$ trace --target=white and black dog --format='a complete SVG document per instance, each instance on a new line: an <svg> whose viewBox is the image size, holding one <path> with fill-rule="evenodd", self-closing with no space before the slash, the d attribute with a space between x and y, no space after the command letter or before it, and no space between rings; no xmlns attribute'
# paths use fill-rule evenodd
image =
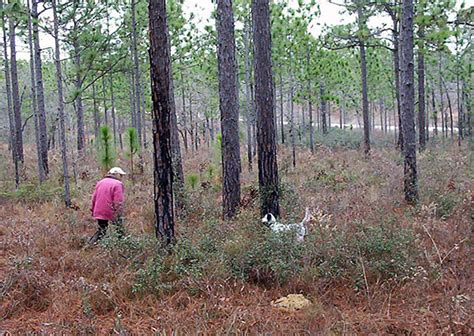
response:
<svg viewBox="0 0 474 336"><path fill-rule="evenodd" d="M262 219L262 223L268 227L274 232L282 232L295 231L296 235L296 240L299 242L303 242L305 237L307 233L306 223L310 220L311 216L309 209L310 208L306 208L305 215L304 219L300 223L290 224L286 224L278 223L275 218L271 213L266 214Z"/></svg>

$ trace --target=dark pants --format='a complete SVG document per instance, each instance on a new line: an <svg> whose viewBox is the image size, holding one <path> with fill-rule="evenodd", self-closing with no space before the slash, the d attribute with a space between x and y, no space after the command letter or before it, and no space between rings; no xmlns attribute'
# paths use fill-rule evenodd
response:
<svg viewBox="0 0 474 336"><path fill-rule="evenodd" d="M104 220L98 219L98 229L96 233L94 234L90 240L90 243L93 244L103 238L105 235L107 231L108 225L108 220ZM115 225L119 238L122 238L124 235L124 226L123 228L122 218L118 218L117 220L112 221L112 224Z"/></svg>

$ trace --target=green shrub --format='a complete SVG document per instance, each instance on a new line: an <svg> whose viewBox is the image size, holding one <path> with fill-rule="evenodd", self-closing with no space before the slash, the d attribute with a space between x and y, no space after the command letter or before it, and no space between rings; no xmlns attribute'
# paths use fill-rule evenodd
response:
<svg viewBox="0 0 474 336"><path fill-rule="evenodd" d="M198 183L198 175L194 173L189 173L191 174L187 175L187 180L188 184L193 190L197 188L196 187Z"/></svg>
<svg viewBox="0 0 474 336"><path fill-rule="evenodd" d="M289 278L299 273L302 265L301 260L303 253L303 245L299 244L295 244L294 233L282 233L278 234L271 231L266 231L256 240L249 240L243 239L238 235L228 239L224 247L224 260L234 276L241 279L263 284L282 283L286 282Z"/></svg>
<svg viewBox="0 0 474 336"><path fill-rule="evenodd" d="M323 145L327 147L334 148L357 149L359 148L363 140L363 133L358 130L351 130L336 128L331 128L326 135L322 135L318 137L316 142Z"/></svg>
<svg viewBox="0 0 474 336"><path fill-rule="evenodd" d="M130 160L130 170L133 177L134 160L133 162L134 157L138 152L139 151L139 147L138 134L135 128L128 128L126 131L125 135L126 153L127 156Z"/></svg>
<svg viewBox="0 0 474 336"><path fill-rule="evenodd" d="M112 135L109 126L102 126L100 129L98 145L98 158L99 164L104 173L108 171L114 164L116 157L115 151L113 146Z"/></svg>

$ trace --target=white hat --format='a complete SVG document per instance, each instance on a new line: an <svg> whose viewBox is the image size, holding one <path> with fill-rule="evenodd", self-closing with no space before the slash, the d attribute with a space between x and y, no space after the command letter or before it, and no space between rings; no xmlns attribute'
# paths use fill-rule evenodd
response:
<svg viewBox="0 0 474 336"><path fill-rule="evenodd" d="M109 170L108 174L115 174L126 175L126 173L119 167L114 167Z"/></svg>

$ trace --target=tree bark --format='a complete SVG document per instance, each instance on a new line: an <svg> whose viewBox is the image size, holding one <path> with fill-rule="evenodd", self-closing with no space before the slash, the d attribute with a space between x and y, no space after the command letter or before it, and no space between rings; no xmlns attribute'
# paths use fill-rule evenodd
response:
<svg viewBox="0 0 474 336"><path fill-rule="evenodd" d="M323 134L327 134L328 133L327 120L326 111L327 113L327 104L325 96L325 87L323 82L321 82L320 85L320 89L321 109L321 118L322 130Z"/></svg>
<svg viewBox="0 0 474 336"><path fill-rule="evenodd" d="M393 10L395 11L390 12L393 24L392 32L393 44L393 57L394 71L395 87L397 108L398 126L398 130L397 147L403 152L403 137L401 117L400 89L400 58L399 35L399 21L397 11ZM394 121L394 125L396 124Z"/></svg>
<svg viewBox="0 0 474 336"><path fill-rule="evenodd" d="M425 117L425 81L424 48L424 31L423 27L420 27L418 33L418 37L420 41L420 45L418 49L418 133L419 137L420 151L424 150L426 146Z"/></svg>
<svg viewBox="0 0 474 336"><path fill-rule="evenodd" d="M58 106L58 111L60 126L60 135L59 135L61 147L61 153L63 170L64 192L64 199L66 207L70 207L71 203L69 179L68 171L67 152L66 138L65 119L64 110L62 74L60 58L59 36L58 17L56 7L56 0L52 0L54 33L55 43L55 61L57 86Z"/></svg>
<svg viewBox="0 0 474 336"><path fill-rule="evenodd" d="M13 111L13 119L15 128L15 141L14 141L16 157L16 161L20 166L24 163L23 140L22 129L21 106L19 93L19 89L18 76L16 54L17 56L16 47L16 40L15 23L13 18L9 18L9 32L10 44L11 86L12 93Z"/></svg>
<svg viewBox="0 0 474 336"><path fill-rule="evenodd" d="M362 107L364 130L364 152L367 157L370 153L370 134L369 111L368 101L367 82L367 77L366 56L365 45L363 40L359 38L360 67L361 69L362 95ZM357 12L359 29L362 29L365 25L365 20L362 13L362 8L360 4L357 7Z"/></svg>
<svg viewBox="0 0 474 336"><path fill-rule="evenodd" d="M94 130L95 141L99 140L98 139L98 134L100 126L100 120L98 110L97 102L96 89L95 84L93 84L92 87L93 110Z"/></svg>
<svg viewBox="0 0 474 336"><path fill-rule="evenodd" d="M75 102L75 106L77 122L77 150L82 151L85 145L84 124L84 116L82 100L82 88L81 65L81 54L78 37L79 35L76 19L73 19L73 29L74 31L73 46L75 73L75 87L76 91ZM74 0L74 5L76 9L78 5L78 0Z"/></svg>
<svg viewBox="0 0 474 336"><path fill-rule="evenodd" d="M30 69L31 91L31 105L34 118L35 138L36 142L37 158L38 173L39 179L40 184L44 182L45 178L45 173L44 169L42 156L43 154L41 144L39 125L39 120L37 103L36 90L37 89L35 79L35 52L33 46L33 40L32 23L33 11L29 0L27 0L28 20L28 43L30 51Z"/></svg>
<svg viewBox="0 0 474 336"><path fill-rule="evenodd" d="M136 125L138 136L139 143L140 147L140 154L143 150L142 115L143 111L141 109L141 81L139 61L138 55L137 40L136 4L136 0L131 0L131 7L132 29L132 45L133 65L135 85L135 92L134 92L136 106L135 110L136 112ZM141 162L143 161L141 158Z"/></svg>
<svg viewBox="0 0 474 336"><path fill-rule="evenodd" d="M290 52L290 88L289 92L290 114L290 135L292 154L292 163L293 167L296 167L296 144L295 135L294 114L294 85L292 75L291 62L291 50Z"/></svg>
<svg viewBox="0 0 474 336"><path fill-rule="evenodd" d="M174 233L173 172L171 145L171 121L172 117L170 83L170 68L171 64L169 50L167 15L165 0L150 0L148 8L149 20L149 31L150 47L149 52L151 65L150 70L153 106L152 111L154 125L153 130L154 162L154 179L155 193L154 198L156 222L156 231L157 237L162 239L167 246L175 240Z"/></svg>
<svg viewBox="0 0 474 336"><path fill-rule="evenodd" d="M45 175L48 175L49 171L48 156L48 149L47 128L46 121L45 102L44 93L43 76L41 52L39 37L39 26L38 24L39 16L37 7L39 0L32 0L32 25L33 33L34 55L35 74L36 84L36 97L38 117L38 121L40 140L42 165Z"/></svg>
<svg viewBox="0 0 474 336"><path fill-rule="evenodd" d="M185 204L184 199L184 175L182 163L181 149L180 146L178 125L174 89L174 85L172 65L170 60L169 71L169 95L171 119L170 121L171 125L171 149L173 170L174 194L176 207L178 217L184 209ZM168 46L168 55L171 55L171 41L168 30L168 38L167 42ZM146 142L146 133L144 133L144 138Z"/></svg>
<svg viewBox="0 0 474 336"><path fill-rule="evenodd" d="M217 28L218 46L217 50L218 54L219 99L220 114L221 118L222 142L222 162L223 184L222 192L223 202L223 218L227 219L231 218L237 213L240 202L240 176L241 166L239 136L239 107L238 100L236 60L235 53L234 18L231 0L217 0L217 15L216 20Z"/></svg>
<svg viewBox="0 0 474 336"><path fill-rule="evenodd" d="M4 1L0 0L0 9L2 21L3 43L4 62L5 84L7 100L7 110L8 114L10 135L9 138L9 143L12 154L12 160L14 164L15 170L15 184L17 189L19 185L19 179L18 162L16 152L16 147L15 136L16 138L15 123L13 113L12 104L12 100L11 83L9 61L8 55L7 38L6 24L5 15L3 11L3 2Z"/></svg>
<svg viewBox="0 0 474 336"><path fill-rule="evenodd" d="M272 105L273 101L273 95L271 53L271 44L270 21L269 4L268 0L252 0L253 40L259 42L254 44L254 64L255 86L255 96L257 116L258 159L259 179L259 186L261 198L261 212L262 216L269 212L278 217L280 213L279 202L279 184L275 137L275 122Z"/></svg>
<svg viewBox="0 0 474 336"><path fill-rule="evenodd" d="M416 204L418 200L417 169L416 158L416 138L414 118L414 68L413 45L413 0L403 0L402 4L403 10L401 33L401 98L402 118L403 126L402 126L404 145L404 184L405 200L410 204Z"/></svg>
<svg viewBox="0 0 474 336"><path fill-rule="evenodd" d="M111 111L113 134L114 141L113 139L114 147L118 146L117 145L117 128L116 123L115 104L115 100L113 84L113 77L111 74L109 78L110 84L111 104Z"/></svg>
<svg viewBox="0 0 474 336"><path fill-rule="evenodd" d="M246 19L244 22L244 34L243 36L244 40L245 74L246 116L247 147L248 168L249 172L253 170L252 140L252 126L251 128L253 110L252 108L253 106L251 98L251 85L250 81L251 73L250 46L250 41L251 28L248 20Z"/></svg>

